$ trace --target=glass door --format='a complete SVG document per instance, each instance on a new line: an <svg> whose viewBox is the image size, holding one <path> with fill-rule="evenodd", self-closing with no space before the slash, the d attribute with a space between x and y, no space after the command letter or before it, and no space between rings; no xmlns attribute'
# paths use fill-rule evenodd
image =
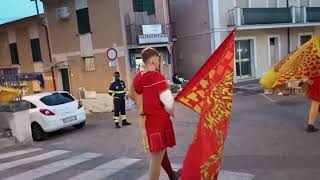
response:
<svg viewBox="0 0 320 180"><path fill-rule="evenodd" d="M251 40L237 40L235 43L235 59L236 71L236 75L237 79L244 79L252 77L252 73L251 48Z"/></svg>

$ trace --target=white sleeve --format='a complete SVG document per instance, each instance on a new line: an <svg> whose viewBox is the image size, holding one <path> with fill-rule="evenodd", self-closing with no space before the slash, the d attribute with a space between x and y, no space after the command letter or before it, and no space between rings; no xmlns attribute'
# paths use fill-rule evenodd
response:
<svg viewBox="0 0 320 180"><path fill-rule="evenodd" d="M169 114L173 116L174 106L174 99L172 94L170 90L167 90L163 92L160 95L160 100L164 105L165 109Z"/></svg>

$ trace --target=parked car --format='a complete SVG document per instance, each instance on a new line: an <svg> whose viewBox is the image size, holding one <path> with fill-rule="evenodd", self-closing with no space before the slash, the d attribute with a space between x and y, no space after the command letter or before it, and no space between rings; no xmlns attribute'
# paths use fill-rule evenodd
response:
<svg viewBox="0 0 320 180"><path fill-rule="evenodd" d="M86 114L81 102L77 100L71 95L67 92L49 92L47 93L43 93L26 96L22 98L23 100L31 103L30 115L32 135L34 140L38 141L46 139L48 133L62 129L68 127L73 126L78 129L85 127Z"/></svg>

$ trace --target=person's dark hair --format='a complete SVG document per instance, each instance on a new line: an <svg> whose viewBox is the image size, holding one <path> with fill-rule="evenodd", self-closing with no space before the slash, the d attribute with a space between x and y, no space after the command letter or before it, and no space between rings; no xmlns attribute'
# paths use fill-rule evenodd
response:
<svg viewBox="0 0 320 180"><path fill-rule="evenodd" d="M115 73L114 71L114 75L120 75L120 72L116 71Z"/></svg>
<svg viewBox="0 0 320 180"><path fill-rule="evenodd" d="M160 57L160 56L159 52L152 48L145 48L142 52L142 59L145 64L151 57L156 56Z"/></svg>

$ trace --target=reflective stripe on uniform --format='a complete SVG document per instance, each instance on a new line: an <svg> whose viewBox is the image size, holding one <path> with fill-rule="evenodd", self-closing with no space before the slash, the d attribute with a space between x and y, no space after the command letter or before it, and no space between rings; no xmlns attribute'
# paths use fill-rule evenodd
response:
<svg viewBox="0 0 320 180"><path fill-rule="evenodd" d="M125 91L114 91L114 93L119 94L125 93Z"/></svg>
<svg viewBox="0 0 320 180"><path fill-rule="evenodd" d="M121 115L121 119L124 120L128 119L127 118L127 116L125 115Z"/></svg>
<svg viewBox="0 0 320 180"><path fill-rule="evenodd" d="M115 123L119 122L120 118L119 116L113 116L113 120Z"/></svg>

